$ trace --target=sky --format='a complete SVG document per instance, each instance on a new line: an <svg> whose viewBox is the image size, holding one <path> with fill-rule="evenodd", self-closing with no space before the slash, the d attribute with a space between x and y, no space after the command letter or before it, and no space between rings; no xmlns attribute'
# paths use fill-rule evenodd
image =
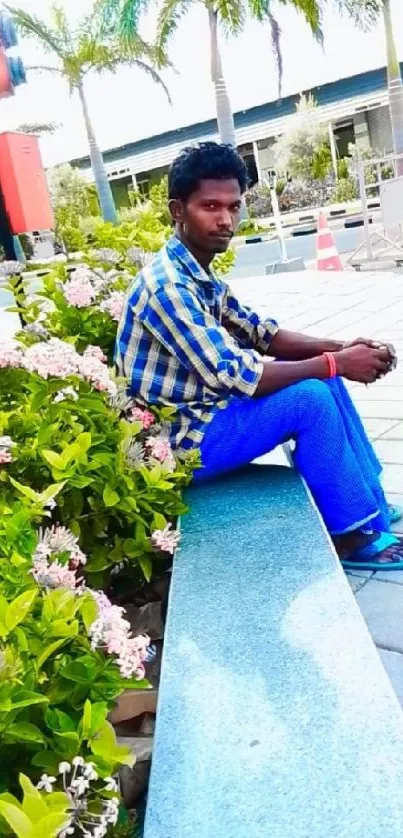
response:
<svg viewBox="0 0 403 838"><path fill-rule="evenodd" d="M86 82L87 98L98 142L103 150L171 129L207 119L214 115L214 97L210 77L208 24L204 6L195 2L195 7L182 22L171 44L170 56L176 71L165 71L163 76L171 94L172 106L168 101L163 90L140 71L129 68L120 69L115 75L89 76ZM283 96L299 92L323 83L385 65L384 37L382 26L364 35L349 22L327 8L324 18L324 50L314 41L308 27L297 13L273 1L273 9L281 25L284 66ZM59 130L51 137L41 138L41 147L44 164L48 166L86 154L88 149L79 102L75 94L71 97L66 85L57 77L29 72L27 85L17 88L13 98L0 100L1 130L10 130L25 122L55 122L60 124ZM277 80L275 62L271 51L268 27L249 20L241 37L228 39L222 34L221 46L224 69L233 110L242 110L277 98ZM403 60L403 0L392 0L392 6L399 57ZM32 41L21 41L18 50L27 67L43 61L44 57ZM61 0L73 21L91 7L93 0ZM19 0L20 6L45 18L50 4L49 0ZM142 35L152 38L154 19L152 15L145 21Z"/></svg>

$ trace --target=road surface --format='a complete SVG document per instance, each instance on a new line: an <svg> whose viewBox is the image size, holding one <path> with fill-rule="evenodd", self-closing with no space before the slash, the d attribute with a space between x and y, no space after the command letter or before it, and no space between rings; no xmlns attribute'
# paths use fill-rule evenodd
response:
<svg viewBox="0 0 403 838"><path fill-rule="evenodd" d="M270 242L242 245L236 248L237 258L235 266L229 275L229 279L253 276L265 275L265 269L267 265L271 264L281 258L278 239ZM291 237L286 239L286 246L288 258L303 257L306 263L316 260L316 234L307 236ZM363 238L363 227L359 228L344 229L333 232L337 249L340 254L353 252Z"/></svg>

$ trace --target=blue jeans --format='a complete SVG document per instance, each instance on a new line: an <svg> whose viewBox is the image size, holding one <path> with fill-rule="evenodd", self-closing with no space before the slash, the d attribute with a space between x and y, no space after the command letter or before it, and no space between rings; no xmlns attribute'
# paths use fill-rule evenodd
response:
<svg viewBox="0 0 403 838"><path fill-rule="evenodd" d="M291 439L295 440L296 446L294 457L295 466L306 481L330 534L342 534L365 526L385 532L390 530L390 521L386 501L380 481L381 466L368 439L360 418L342 380L337 378L324 382L317 380L306 380L268 396L244 399L232 398L225 409L218 411L206 431L201 447L203 469L196 473L195 480L201 482L241 467L272 450L280 444Z"/></svg>

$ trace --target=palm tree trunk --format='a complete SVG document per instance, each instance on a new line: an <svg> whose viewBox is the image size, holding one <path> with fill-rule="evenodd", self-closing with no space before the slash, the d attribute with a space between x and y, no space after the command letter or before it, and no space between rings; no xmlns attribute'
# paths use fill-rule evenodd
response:
<svg viewBox="0 0 403 838"><path fill-rule="evenodd" d="M236 141L234 120L226 84L223 74L221 58L218 43L218 31L217 33L218 14L216 10L208 9L211 45L211 76L215 91L217 120L220 138L221 142L236 147Z"/></svg>
<svg viewBox="0 0 403 838"><path fill-rule="evenodd" d="M96 140L89 113L82 82L78 86L78 91L82 107L83 113L89 145L91 162L102 215L104 220L113 224L118 224L118 219L115 204L110 184L107 177L102 155Z"/></svg>
<svg viewBox="0 0 403 838"><path fill-rule="evenodd" d="M403 86L393 30L393 26L390 0L384 0L383 5L383 10L386 44L389 105L392 128L394 153L397 154L403 154ZM396 171L399 176L403 176L403 156L397 163Z"/></svg>

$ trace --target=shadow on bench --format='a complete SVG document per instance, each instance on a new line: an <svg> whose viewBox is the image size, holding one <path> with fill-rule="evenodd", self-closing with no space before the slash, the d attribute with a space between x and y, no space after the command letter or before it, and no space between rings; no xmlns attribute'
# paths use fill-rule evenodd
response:
<svg viewBox="0 0 403 838"><path fill-rule="evenodd" d="M234 475L188 492L190 512L183 520L182 546L175 559L168 614L156 733L144 838L388 838L401 838L403 831L403 714L341 568L299 476L291 469L256 465Z"/></svg>

